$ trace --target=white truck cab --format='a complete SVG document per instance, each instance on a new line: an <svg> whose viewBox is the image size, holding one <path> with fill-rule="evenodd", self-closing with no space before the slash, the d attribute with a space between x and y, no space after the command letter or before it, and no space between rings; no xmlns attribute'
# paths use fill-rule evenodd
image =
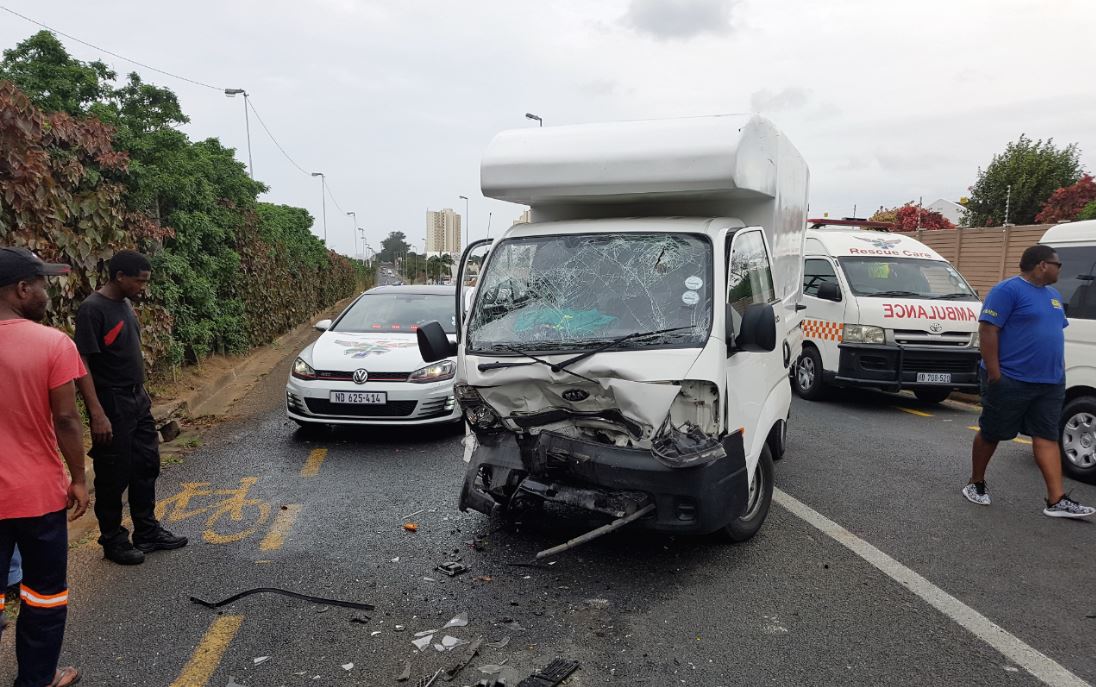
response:
<svg viewBox="0 0 1096 687"><path fill-rule="evenodd" d="M1054 286L1061 294L1069 324L1065 331L1066 398L1061 420L1061 445L1064 471L1073 478L1096 483L1096 219L1057 225L1047 230L1040 242L1054 248L1062 264L1059 280Z"/></svg>
<svg viewBox="0 0 1096 687"><path fill-rule="evenodd" d="M456 394L468 424L465 459L469 463L459 506L489 514L525 501L573 505L614 520L609 528L629 523L678 534L722 531L734 541L749 539L763 523L773 494L773 460L783 453L791 396L788 372L801 344L798 313L809 172L798 152L769 122L759 117L721 116L503 131L490 143L481 167L484 196L530 205L532 222L515 225L492 244L456 345L435 326L421 329L420 348L428 358L457 354ZM476 244L470 245L460 263L461 272Z"/></svg>
<svg viewBox="0 0 1096 687"><path fill-rule="evenodd" d="M812 401L822 398L829 386L868 387L891 391L910 389L924 402L940 402L956 389L976 391L978 387L979 342L977 332L981 304L977 294L953 266L932 249L911 238L884 232L816 224L806 231L803 291L803 350L792 379L797 394Z"/></svg>

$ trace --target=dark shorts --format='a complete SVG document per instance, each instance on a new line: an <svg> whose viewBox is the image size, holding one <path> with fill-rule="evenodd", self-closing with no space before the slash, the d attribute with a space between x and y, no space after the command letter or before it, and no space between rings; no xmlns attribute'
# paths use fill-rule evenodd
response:
<svg viewBox="0 0 1096 687"><path fill-rule="evenodd" d="M981 389L982 412L979 422L982 437L989 441L1008 441L1021 434L1055 441L1059 441L1059 423L1064 401L1065 383L1054 384L1032 383L1013 379L1003 374L997 383L989 385L984 369L979 369Z"/></svg>

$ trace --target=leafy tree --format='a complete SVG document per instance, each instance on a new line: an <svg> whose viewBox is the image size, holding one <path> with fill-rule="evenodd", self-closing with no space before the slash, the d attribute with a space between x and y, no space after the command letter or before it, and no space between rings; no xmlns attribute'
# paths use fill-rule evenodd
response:
<svg viewBox="0 0 1096 687"><path fill-rule="evenodd" d="M74 116L86 114L91 105L108 97L115 74L107 65L100 61L84 63L71 58L59 40L50 32L43 29L15 47L4 51L0 66L0 80L12 81L29 99L46 112L63 112Z"/></svg>
<svg viewBox="0 0 1096 687"><path fill-rule="evenodd" d="M1055 190L1045 204L1041 212L1035 218L1038 223L1055 223L1073 220L1089 204L1096 200L1096 183L1091 176L1086 174L1074 184Z"/></svg>
<svg viewBox="0 0 1096 687"><path fill-rule="evenodd" d="M979 170L978 179L971 189L966 218L969 226L994 226L1005 222L1006 199L1011 185L1008 220L1012 224L1033 224L1040 209L1055 190L1076 183L1083 172L1079 159L1079 151L1075 143L1062 148L1054 146L1053 139L1034 141L1022 134L1017 141L1009 143L1004 152L994 157L988 167Z"/></svg>
<svg viewBox="0 0 1096 687"><path fill-rule="evenodd" d="M1096 219L1096 201L1093 201L1085 206L1078 214L1075 219L1078 220L1092 220Z"/></svg>
<svg viewBox="0 0 1096 687"><path fill-rule="evenodd" d="M406 236L403 232L397 231L392 231L386 239L382 240L379 256L382 262L394 262L397 256L402 256L410 253L412 247L406 240Z"/></svg>
<svg viewBox="0 0 1096 687"><path fill-rule="evenodd" d="M931 230L952 229L956 226L938 212L927 210L911 201L903 205L895 208L887 209L880 208L869 220L893 223L895 231L914 231L918 229Z"/></svg>

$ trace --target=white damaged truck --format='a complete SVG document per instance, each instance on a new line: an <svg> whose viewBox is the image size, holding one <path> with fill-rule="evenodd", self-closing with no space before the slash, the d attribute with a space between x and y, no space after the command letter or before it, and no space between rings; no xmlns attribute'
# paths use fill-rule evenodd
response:
<svg viewBox="0 0 1096 687"><path fill-rule="evenodd" d="M587 539L628 523L673 533L723 533L736 542L753 537L767 515L773 491L773 460L783 455L791 396L789 370L801 347L799 306L808 183L808 167L793 145L764 118L745 115L523 129L503 132L490 143L481 165L482 191L486 197L530 205L532 222L515 225L490 246L469 313L461 313L456 343L437 325L419 329L419 347L427 361L458 355L455 392L467 422L465 460L469 463L458 506L490 514L521 501L560 503L601 514L610 523L578 539ZM475 242L465 251L458 274L483 242Z"/></svg>

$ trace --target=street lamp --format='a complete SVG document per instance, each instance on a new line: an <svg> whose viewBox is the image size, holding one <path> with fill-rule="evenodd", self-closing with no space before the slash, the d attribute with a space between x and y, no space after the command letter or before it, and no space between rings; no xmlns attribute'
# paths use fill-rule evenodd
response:
<svg viewBox="0 0 1096 687"><path fill-rule="evenodd" d="M247 143L249 162L249 174L251 179L254 180L252 155L250 138L248 94L244 89L232 88L223 90L227 97L233 97L236 95L243 95L245 107L245 126L247 138Z"/></svg>
<svg viewBox="0 0 1096 687"><path fill-rule="evenodd" d="M543 127L543 119L539 116L535 114L530 113L526 112L524 116L528 119L533 120L538 122L540 127Z"/></svg>
<svg viewBox="0 0 1096 687"><path fill-rule="evenodd" d="M465 200L466 209L465 220L467 225L462 233L464 234L464 247L468 246L468 235L470 231L470 221L469 198L464 195L459 195L459 198ZM458 244L458 253L463 252L459 249L463 248Z"/></svg>
<svg viewBox="0 0 1096 687"><path fill-rule="evenodd" d="M324 240L325 246L327 241L326 210L326 182L324 173L320 172L312 172L311 177L321 177L321 191L322 213L324 232Z"/></svg>
<svg viewBox="0 0 1096 687"><path fill-rule="evenodd" d="M357 228L356 217L356 212L352 211L348 211L346 214L348 216L352 216L352 238L354 242L354 254L358 253L357 252L357 236L353 230Z"/></svg>

